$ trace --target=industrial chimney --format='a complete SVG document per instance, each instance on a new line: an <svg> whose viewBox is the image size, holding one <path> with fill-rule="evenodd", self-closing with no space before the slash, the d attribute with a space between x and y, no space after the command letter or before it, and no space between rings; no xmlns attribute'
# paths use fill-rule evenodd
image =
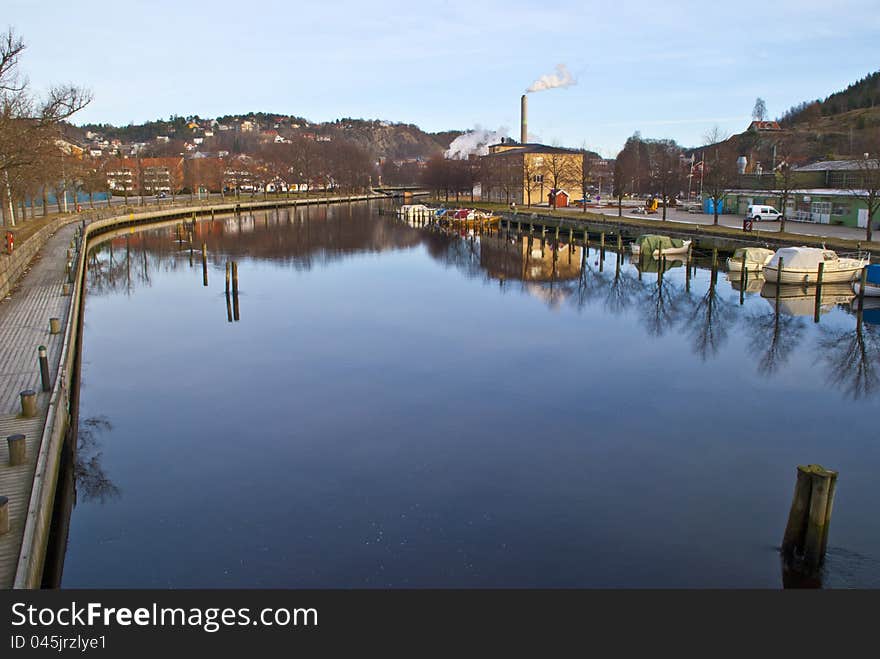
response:
<svg viewBox="0 0 880 659"><path fill-rule="evenodd" d="M527 95L523 94L521 98L521 135L520 142L524 144L528 142L527 124Z"/></svg>

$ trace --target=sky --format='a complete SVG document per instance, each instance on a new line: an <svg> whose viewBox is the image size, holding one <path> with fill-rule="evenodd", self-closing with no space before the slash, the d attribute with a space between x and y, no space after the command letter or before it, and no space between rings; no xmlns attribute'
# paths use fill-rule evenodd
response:
<svg viewBox="0 0 880 659"><path fill-rule="evenodd" d="M483 0L431 2L385 0L308 3L270 0L197 2L64 0L3 0L0 28L11 26L28 44L20 65L35 92L68 81L91 89L95 100L75 118L75 122L127 124L176 115L208 117L256 111L298 115L315 122L351 117L414 123L429 131L483 127L519 137L520 95L538 78L564 63L577 84L529 94L529 132L543 143L590 148L612 158L635 130L645 137L674 139L685 146L698 146L715 125L728 134L747 128L756 97L764 98L771 119L795 104L828 95L880 67L880 17L875 0L700 1L534 2Z"/></svg>

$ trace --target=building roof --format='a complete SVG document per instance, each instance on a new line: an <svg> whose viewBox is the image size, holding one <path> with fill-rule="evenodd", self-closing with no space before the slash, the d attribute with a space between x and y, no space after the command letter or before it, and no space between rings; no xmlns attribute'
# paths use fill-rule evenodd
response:
<svg viewBox="0 0 880 659"><path fill-rule="evenodd" d="M860 169L866 161L862 160L830 160L826 161L822 161L796 168L794 171L799 172L834 171L856 171ZM880 167L880 160L877 159L867 160L871 168Z"/></svg>
<svg viewBox="0 0 880 659"><path fill-rule="evenodd" d="M768 121L763 121L753 120L749 126L748 130L759 131L777 131L782 130L778 122L770 120Z"/></svg>
<svg viewBox="0 0 880 659"><path fill-rule="evenodd" d="M513 144L505 142L503 143L489 145L490 152L489 155L493 156L528 153L551 153L574 154L583 153L579 150L561 147L550 146L537 143L527 143ZM492 152L492 147L503 147L503 149L496 152Z"/></svg>

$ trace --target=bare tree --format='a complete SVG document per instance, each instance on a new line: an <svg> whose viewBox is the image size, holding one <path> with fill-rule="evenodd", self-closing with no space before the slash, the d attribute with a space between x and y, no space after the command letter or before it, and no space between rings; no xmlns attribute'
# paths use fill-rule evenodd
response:
<svg viewBox="0 0 880 659"><path fill-rule="evenodd" d="M650 174L654 189L659 192L663 206L662 219L666 220L668 203L682 188L683 174L681 158L682 150L673 140L658 140L649 142Z"/></svg>
<svg viewBox="0 0 880 659"><path fill-rule="evenodd" d="M705 148L703 152L702 170L703 178L703 195L713 200L713 225L719 225L719 209L736 179L736 155L733 144L729 141L729 137L721 131L719 127L715 125L704 137Z"/></svg>
<svg viewBox="0 0 880 659"><path fill-rule="evenodd" d="M792 135L781 140L774 146L775 156L778 161L773 172L774 182L774 188L778 191L780 199L780 232L784 232L787 218L787 209L789 202L793 200L793 192L797 190L800 179L795 170L803 160L803 143L796 136Z"/></svg>
<svg viewBox="0 0 880 659"><path fill-rule="evenodd" d="M758 97L755 102L753 109L752 114L753 119L759 121L764 121L767 115L767 111L765 102L762 98Z"/></svg>
<svg viewBox="0 0 880 659"><path fill-rule="evenodd" d="M576 153L568 151L555 147L552 151L544 156L544 166L545 178L550 184L552 191L552 206L554 210L557 208L557 194L561 188L563 182L576 178L576 173L573 169L575 160L572 156Z"/></svg>
<svg viewBox="0 0 880 659"><path fill-rule="evenodd" d="M594 160L590 152L585 147L581 152L581 161L578 176L583 203L583 212L586 213L587 207L587 200L590 194L591 187L593 180L593 174Z"/></svg>
<svg viewBox="0 0 880 659"><path fill-rule="evenodd" d="M880 158L870 158L870 153L865 153L862 158L855 161L858 175L855 185L860 187L850 190L850 194L854 199L865 203L867 212L866 239L869 243L872 239L873 223L874 217L880 207Z"/></svg>

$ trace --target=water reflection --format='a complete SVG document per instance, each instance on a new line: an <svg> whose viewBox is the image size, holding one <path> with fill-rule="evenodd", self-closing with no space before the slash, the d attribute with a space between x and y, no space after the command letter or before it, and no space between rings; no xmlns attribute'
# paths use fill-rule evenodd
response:
<svg viewBox="0 0 880 659"><path fill-rule="evenodd" d="M99 435L112 431L112 424L105 416L97 416L85 419L81 422L78 430L76 451L74 463L74 470L77 498L81 497L85 502L94 501L102 503L120 496L120 489L115 485L106 472L102 463L103 454L100 448Z"/></svg>
<svg viewBox="0 0 880 659"><path fill-rule="evenodd" d="M850 390L876 395L877 340L870 313L859 315L830 296L818 324L790 304L761 296L751 278L743 297L723 270L712 271L704 253L698 267L631 260L615 251L507 231L459 234L404 223L358 206L271 211L106 235L90 256L83 417L112 409L114 428L96 421L93 430L102 440L80 468L96 504L75 510L67 584L213 587L490 586L647 586L778 585L779 574L773 550L791 494L788 476L796 463L826 461L848 478L830 542L870 556L880 544L879 530L862 522L876 486L869 470L852 467L872 460L873 416L851 401ZM227 261L240 264L242 323L235 323L234 294L224 284ZM697 533L669 538L669 509ZM644 562L644 537L671 539L652 546L652 561ZM138 374L131 385L120 386L119 372ZM210 276L204 287L201 244Z"/></svg>
<svg viewBox="0 0 880 659"><path fill-rule="evenodd" d="M857 322L854 329L821 327L818 342L818 356L820 363L824 365L831 385L837 387L852 399L861 399L877 393L880 367L880 328L875 324Z"/></svg>
<svg viewBox="0 0 880 659"><path fill-rule="evenodd" d="M724 290L738 292L739 302L718 289L719 271L693 269L693 276L681 260L657 260L645 255L629 258L609 248L600 249L495 227L483 232L442 230L435 226L415 226L388 214L351 221L351 205L280 209L259 213L245 213L209 221L169 223L160 229L145 231L122 230L99 239L89 256L89 291L98 295L150 286L155 273L190 269L199 271L205 286L208 267L221 269L227 259L273 260L303 271L341 259L351 254L411 249L421 245L434 260L469 277L497 282L504 293L517 281L518 289L557 310L568 303L582 312L598 301L605 312L618 315L633 311L648 335L659 339L674 331L688 335L692 352L704 362L716 358L737 326L741 324L760 375L771 376L787 364L796 348L805 349L807 320L815 311L815 289L766 283L759 273L749 273L744 292L739 277L724 276ZM850 328L824 327L814 343L833 382L853 396L868 396L877 391L874 363L875 336L874 329L855 331L855 311ZM854 299L848 285L825 285L819 315L825 315ZM228 291L225 296L227 323L240 318L239 297ZM206 244L207 258L195 265L192 255L201 244ZM770 306L765 312L745 301L760 297ZM699 271L709 275L703 293L698 292L702 282L692 281Z"/></svg>

